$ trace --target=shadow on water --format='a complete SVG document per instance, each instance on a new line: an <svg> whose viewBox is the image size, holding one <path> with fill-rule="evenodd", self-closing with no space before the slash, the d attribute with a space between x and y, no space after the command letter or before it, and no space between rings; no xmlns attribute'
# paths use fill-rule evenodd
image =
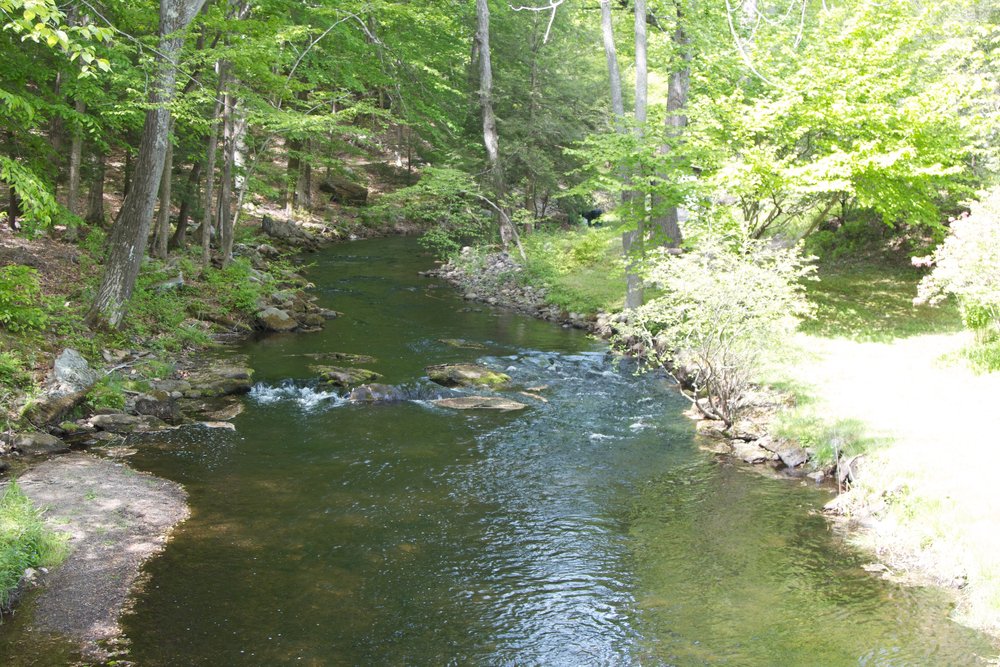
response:
<svg viewBox="0 0 1000 667"><path fill-rule="evenodd" d="M864 573L862 557L838 541L815 511L828 497L824 492L757 476L738 467L719 464L694 446L692 424L680 416L684 403L660 377L639 377L582 333L468 304L415 273L429 264L410 239L389 239L327 249L309 272L326 306L346 313L320 334L275 336L246 345L259 381L232 433L191 427L144 443L132 464L186 484L194 511L162 556L148 564L148 582L124 624L136 665L946 665L977 664L975 655L990 651L987 641L947 620L948 601L928 591L901 588ZM438 392L422 375L428 363L477 361L512 375L514 390L505 394L530 405L520 413L451 412L426 401ZM384 405L354 405L316 383L307 354L335 351L376 357L365 365L406 390L410 400ZM545 401L513 393L531 386ZM444 341L460 338L471 345L458 348Z"/></svg>

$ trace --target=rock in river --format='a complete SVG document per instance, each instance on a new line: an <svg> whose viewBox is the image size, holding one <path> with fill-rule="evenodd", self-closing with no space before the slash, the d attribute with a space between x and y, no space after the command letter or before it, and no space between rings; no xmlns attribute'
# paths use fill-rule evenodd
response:
<svg viewBox="0 0 1000 667"><path fill-rule="evenodd" d="M273 307L267 307L258 314L258 323L261 328L268 331L281 332L288 332L294 330L299 326L299 322L293 318L284 310Z"/></svg>
<svg viewBox="0 0 1000 667"><path fill-rule="evenodd" d="M310 370L320 374L324 382L337 386L346 388L364 384L380 378L381 375L373 371L366 369L328 366L310 366Z"/></svg>
<svg viewBox="0 0 1000 667"><path fill-rule="evenodd" d="M389 403L405 400L405 395L401 390L394 386L375 383L370 384L364 384L354 389L350 392L349 399L354 402L365 403Z"/></svg>
<svg viewBox="0 0 1000 667"><path fill-rule="evenodd" d="M429 379L436 383L447 387L466 386L478 386L497 387L507 384L511 379L508 375L491 370L483 366L472 364L441 364L426 367Z"/></svg>
<svg viewBox="0 0 1000 667"><path fill-rule="evenodd" d="M514 411L523 409L528 406L522 403L501 397L481 396L465 396L461 397L438 399L430 402L437 406L461 410L476 409L485 409L503 411Z"/></svg>

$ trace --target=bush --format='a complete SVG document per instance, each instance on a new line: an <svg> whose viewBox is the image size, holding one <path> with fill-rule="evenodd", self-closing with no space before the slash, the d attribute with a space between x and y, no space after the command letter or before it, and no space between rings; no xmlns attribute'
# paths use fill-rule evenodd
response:
<svg viewBox="0 0 1000 667"><path fill-rule="evenodd" d="M664 252L651 260L650 280L664 291L661 295L634 311L629 323L622 327L617 341L620 345L635 337L644 344L651 363L664 367L676 377L683 378L682 389L705 416L731 424L746 405L746 397L753 379L758 376L764 355L779 346L794 329L798 318L811 312L800 280L812 271L797 248L785 249L773 247L766 241L749 240L733 243L720 239L701 241L695 251L679 256L672 256Z"/></svg>
<svg viewBox="0 0 1000 667"><path fill-rule="evenodd" d="M952 221L950 232L930 258L935 269L920 282L915 303L937 304L949 293L957 297L965 326L975 332L977 345L986 345L1000 339L1000 186L990 191L982 201L972 204L968 213Z"/></svg>
<svg viewBox="0 0 1000 667"><path fill-rule="evenodd" d="M13 332L19 332L31 329L40 329L48 323L48 316L41 305L42 295L36 270L30 267L16 264L0 268L0 324Z"/></svg>
<svg viewBox="0 0 1000 667"><path fill-rule="evenodd" d="M625 282L619 232L613 229L601 228L569 231L538 232L525 237L523 241L529 260L526 273L530 283L544 286L548 292L545 300L568 311L587 314L620 308L624 297Z"/></svg>
<svg viewBox="0 0 1000 667"><path fill-rule="evenodd" d="M15 482L11 482L0 496L0 606L7 606L12 589L16 586L26 568L59 564L66 552L65 540L45 528L40 513L23 493Z"/></svg>

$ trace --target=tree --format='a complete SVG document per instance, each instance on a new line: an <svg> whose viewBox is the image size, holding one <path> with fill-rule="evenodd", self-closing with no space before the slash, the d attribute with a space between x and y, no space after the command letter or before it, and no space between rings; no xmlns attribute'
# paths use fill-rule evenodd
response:
<svg viewBox="0 0 1000 667"><path fill-rule="evenodd" d="M206 0L161 0L159 15L159 36L156 68L149 94L150 108L147 112L141 139L132 187L123 204L110 238L110 249L104 274L93 304L86 318L89 325L117 328L122 324L138 275L150 231L158 187L162 176L169 132L170 118L169 103L173 97L178 64L177 57L183 43L182 32L199 12Z"/></svg>

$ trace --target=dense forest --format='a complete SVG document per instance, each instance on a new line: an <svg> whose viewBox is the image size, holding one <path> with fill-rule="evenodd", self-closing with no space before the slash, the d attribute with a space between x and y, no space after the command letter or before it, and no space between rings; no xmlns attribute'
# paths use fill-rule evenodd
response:
<svg viewBox="0 0 1000 667"><path fill-rule="evenodd" d="M849 366L871 350L836 348L836 341L887 345L928 335L955 335L906 358L938 359L988 384L1000 370L1000 13L991 0L538 0L524 4L479 0L0 0L0 420L16 473L29 458L24 432L73 436L73 422L114 411L133 414L161 383L188 377L184 360L220 339L267 331L316 330L338 313L316 305L300 253L330 242L411 232L442 266L436 274L458 285L468 299L506 306L593 332L647 369L671 376L699 420L698 433L719 435L731 457L800 471L852 494L835 510L917 525L904 538L944 560L975 543L963 575L973 586L961 606L967 623L995 631L1000 627L1000 563L982 535L997 526L993 500L975 518L949 492L898 481L932 474L933 459L915 471L861 466L880 446L880 416L855 418L821 380L823 369L788 352L790 341ZM0 535L0 605L28 568L66 555L14 484L5 493L0 518L31 527L30 537ZM85 388L50 400L52 360L68 347L100 369ZM26 539L36 546L9 558L2 549ZM921 529L950 522L957 526L928 539ZM347 373L348 390L379 376ZM884 460L917 459L890 447ZM248 391L250 374L226 378ZM889 424L902 447L906 427ZM872 367L902 382L901 372Z"/></svg>

